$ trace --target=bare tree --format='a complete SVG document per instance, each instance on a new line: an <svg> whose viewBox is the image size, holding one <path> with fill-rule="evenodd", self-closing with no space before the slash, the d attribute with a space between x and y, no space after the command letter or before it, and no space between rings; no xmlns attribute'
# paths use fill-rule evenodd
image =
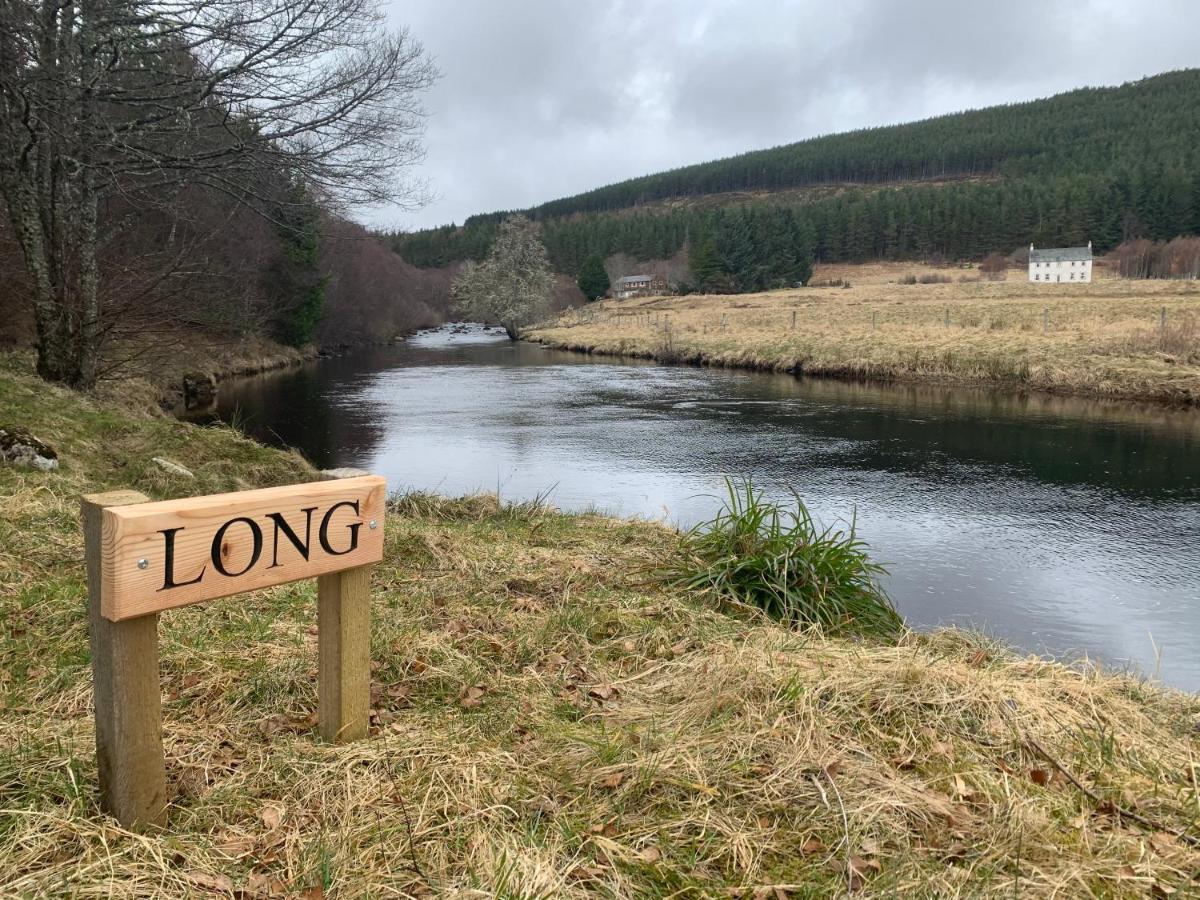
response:
<svg viewBox="0 0 1200 900"><path fill-rule="evenodd" d="M96 380L100 351L113 318L113 299L105 296L99 257L126 221L105 215L114 199L126 210L171 202L196 185L223 192L237 202L265 209L297 183L330 208L366 203L416 201L418 192L400 176L422 156L422 94L437 76L430 59L405 30L388 32L376 0L0 0L0 189L28 274L36 324L39 374L48 379L84 388Z"/></svg>
<svg viewBox="0 0 1200 900"><path fill-rule="evenodd" d="M1008 259L1000 253L992 253L985 258L981 263L979 267L981 273L990 280L994 281L1005 280L1008 266Z"/></svg>
<svg viewBox="0 0 1200 900"><path fill-rule="evenodd" d="M452 286L452 297L459 312L478 320L499 322L512 340L518 339L520 329L549 312L556 281L536 225L523 216L514 216L503 222L486 260L481 263L468 262Z"/></svg>

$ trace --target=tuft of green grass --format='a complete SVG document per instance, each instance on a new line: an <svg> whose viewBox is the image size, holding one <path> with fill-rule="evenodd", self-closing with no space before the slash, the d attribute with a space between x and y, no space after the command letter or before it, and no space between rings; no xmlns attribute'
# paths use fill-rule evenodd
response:
<svg viewBox="0 0 1200 900"><path fill-rule="evenodd" d="M719 514L683 535L681 552L664 570L663 579L670 588L706 593L724 602L761 609L771 618L792 626L815 626L831 634L865 634L892 638L902 631L904 623L877 580L887 570L870 559L866 545L856 535L853 522L848 531L832 527L820 528L798 495L790 509L769 500L748 480L726 480L727 500Z"/></svg>

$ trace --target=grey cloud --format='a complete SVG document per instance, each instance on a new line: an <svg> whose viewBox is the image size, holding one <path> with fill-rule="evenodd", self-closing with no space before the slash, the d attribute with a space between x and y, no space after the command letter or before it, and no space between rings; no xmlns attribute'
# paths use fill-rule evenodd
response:
<svg viewBox="0 0 1200 900"><path fill-rule="evenodd" d="M964 108L1031 99L1085 84L1112 84L1200 62L1194 51L1200 32L1193 0L1007 0L694 0L594 0L407 0L393 3L392 21L407 25L436 58L445 76L428 98L427 161L419 172L438 197L415 215L375 209L366 217L378 225L420 227L461 220L475 212L518 208L640 174L846 129L911 120Z"/></svg>

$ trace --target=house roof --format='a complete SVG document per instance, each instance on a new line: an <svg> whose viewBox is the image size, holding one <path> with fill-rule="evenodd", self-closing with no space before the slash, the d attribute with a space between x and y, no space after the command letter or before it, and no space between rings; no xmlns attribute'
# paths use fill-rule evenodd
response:
<svg viewBox="0 0 1200 900"><path fill-rule="evenodd" d="M630 276L625 276L619 279L619 283L624 284L643 283L647 283L652 280L650 276L640 275L634 275Z"/></svg>
<svg viewBox="0 0 1200 900"><path fill-rule="evenodd" d="M1030 253L1030 262L1036 262L1090 261L1094 259L1091 247L1079 247L1077 248L1065 248L1033 249Z"/></svg>

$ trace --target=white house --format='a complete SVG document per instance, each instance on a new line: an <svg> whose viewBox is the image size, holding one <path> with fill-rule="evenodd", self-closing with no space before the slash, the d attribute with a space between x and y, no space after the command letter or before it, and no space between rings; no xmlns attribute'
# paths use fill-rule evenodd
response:
<svg viewBox="0 0 1200 900"><path fill-rule="evenodd" d="M1029 274L1029 282L1072 283L1090 283L1092 279L1093 255L1090 240L1086 247L1076 248L1035 249L1033 244L1030 245Z"/></svg>

